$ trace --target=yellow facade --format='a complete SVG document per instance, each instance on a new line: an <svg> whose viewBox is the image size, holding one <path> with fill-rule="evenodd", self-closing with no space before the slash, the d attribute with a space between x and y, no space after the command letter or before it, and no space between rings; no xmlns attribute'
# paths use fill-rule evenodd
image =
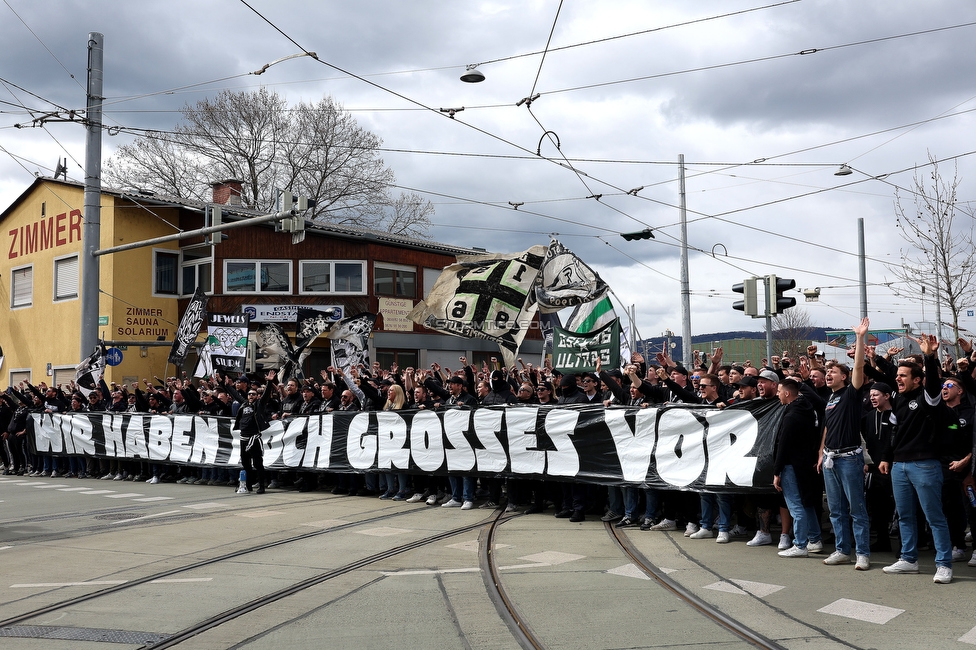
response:
<svg viewBox="0 0 976 650"><path fill-rule="evenodd" d="M0 342L5 356L0 385L28 377L32 383L61 383L73 377L73 367L91 351L80 351L81 301L77 292L57 300L55 285L56 268L64 272L65 262L82 252L84 193L80 186L40 178L7 210L0 227L4 240L0 271L0 309L6 308L6 317L0 320ZM121 342L153 342L161 335L171 341L179 316L175 297L153 297L153 249L143 248L100 257L99 339ZM111 194L101 195L101 248L172 234L177 217L175 208L163 206L140 206ZM106 382L122 382L165 374L169 347L142 347L136 344L124 348L122 364L106 369ZM29 305L14 305L14 282L18 282L18 303L25 303L23 289L27 273L32 279ZM153 248L178 250L176 241ZM59 291L64 294L68 282L62 282Z"/></svg>

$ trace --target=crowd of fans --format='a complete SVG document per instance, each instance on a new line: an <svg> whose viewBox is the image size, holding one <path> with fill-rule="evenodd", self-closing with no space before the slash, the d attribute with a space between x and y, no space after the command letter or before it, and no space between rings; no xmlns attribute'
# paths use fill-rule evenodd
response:
<svg viewBox="0 0 976 650"><path fill-rule="evenodd" d="M960 357L939 359L940 341L929 335L916 339L923 353L900 359L898 347L881 354L865 343L868 320L855 327L858 343L850 349L851 365L825 361L811 345L797 360L784 355L758 363L725 364L721 347L711 355L695 355L694 365L687 369L662 352L650 363L637 353L625 367L572 375L522 362L511 368L469 365L463 356L456 372L433 363L430 369L363 367L344 374L330 367L315 379L277 381L276 375L231 377L218 374L197 384L183 376L128 386L103 383L86 397L74 387L21 384L0 395L4 474L238 486L237 471L33 453L24 445L28 414L97 411L204 414L233 417L241 436L247 489L331 490L335 495L353 495L460 509L505 507L508 512L542 513L553 505L556 517L582 522L590 514L621 528L684 532L686 537L725 543L754 531L746 546L777 545L782 558L801 558L824 552L825 540L836 547L822 562L869 570L871 553L892 551L892 538L900 542L899 560L883 569L887 573L919 573L918 551L934 548L937 584L952 581L952 562L966 560L976 509L973 452L976 354L970 341L959 339ZM296 471L264 473L260 433L268 422L337 411L470 408L492 405L587 404L639 408L676 402L722 408L750 400L778 400L785 408L776 431L773 494L717 494L625 486L609 487L566 482L400 473L330 474ZM976 568L976 551L967 564Z"/></svg>

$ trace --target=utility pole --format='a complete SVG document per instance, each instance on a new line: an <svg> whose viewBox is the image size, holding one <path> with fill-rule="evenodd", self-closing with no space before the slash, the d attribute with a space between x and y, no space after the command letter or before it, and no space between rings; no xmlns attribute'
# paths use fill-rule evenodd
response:
<svg viewBox="0 0 976 650"><path fill-rule="evenodd" d="M684 155L679 154L680 236L681 236L680 261L681 306L682 318L682 335L683 361L686 368L690 367L693 359L692 348L690 297L688 258L688 247L685 178Z"/></svg>
<svg viewBox="0 0 976 650"><path fill-rule="evenodd" d="M86 125L87 130L86 143L83 244L81 259L80 297L81 309L80 360L89 356L97 345L98 335L100 266L98 258L95 254L100 244L101 154L101 144L103 88L103 50L104 38L101 33L90 32L88 42L88 75Z"/></svg>

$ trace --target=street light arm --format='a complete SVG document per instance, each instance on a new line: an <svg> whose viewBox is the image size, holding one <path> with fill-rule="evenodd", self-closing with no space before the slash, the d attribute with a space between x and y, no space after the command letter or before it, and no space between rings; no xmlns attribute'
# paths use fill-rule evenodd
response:
<svg viewBox="0 0 976 650"><path fill-rule="evenodd" d="M304 57L307 56L312 58L318 60L317 54L314 52L302 52L282 57L264 65L259 69L249 74L257 76L262 74L271 67L277 64L291 59Z"/></svg>

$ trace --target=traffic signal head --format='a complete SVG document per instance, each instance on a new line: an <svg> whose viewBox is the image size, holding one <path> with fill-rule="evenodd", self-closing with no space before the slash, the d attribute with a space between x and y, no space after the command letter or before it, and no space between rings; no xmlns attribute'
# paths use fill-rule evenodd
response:
<svg viewBox="0 0 976 650"><path fill-rule="evenodd" d="M793 297L784 297L782 293L796 287L795 279L779 278L774 275L769 276L767 303L770 315L778 314L796 305L796 299Z"/></svg>
<svg viewBox="0 0 976 650"><path fill-rule="evenodd" d="M757 277L745 279L743 283L735 284L732 288L733 292L744 294L743 295L744 300L733 303L733 309L743 311L746 315L754 317L759 315L757 299Z"/></svg>
<svg viewBox="0 0 976 650"><path fill-rule="evenodd" d="M643 230L638 232L630 233L621 233L621 237L628 241L641 239L645 239L654 238L651 228L646 228Z"/></svg>

